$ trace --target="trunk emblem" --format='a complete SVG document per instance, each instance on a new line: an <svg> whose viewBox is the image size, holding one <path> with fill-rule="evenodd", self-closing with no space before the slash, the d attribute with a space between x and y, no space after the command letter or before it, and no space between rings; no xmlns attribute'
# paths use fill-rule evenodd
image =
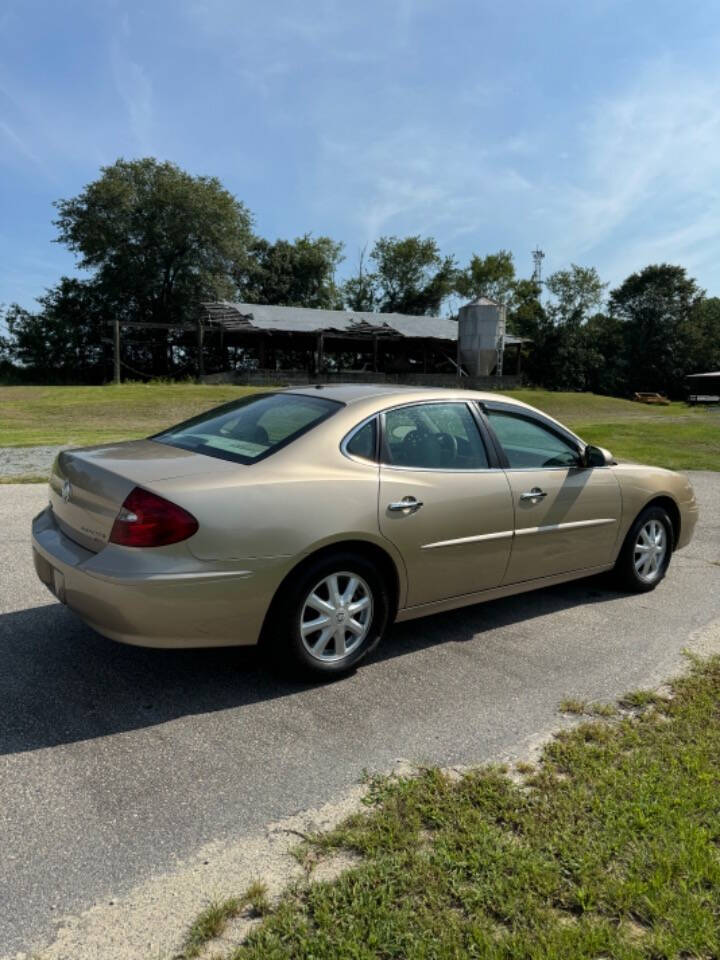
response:
<svg viewBox="0 0 720 960"><path fill-rule="evenodd" d="M72 487L70 481L66 479L63 484L61 490L61 494L62 500L66 503L68 503L71 497L72 491Z"/></svg>

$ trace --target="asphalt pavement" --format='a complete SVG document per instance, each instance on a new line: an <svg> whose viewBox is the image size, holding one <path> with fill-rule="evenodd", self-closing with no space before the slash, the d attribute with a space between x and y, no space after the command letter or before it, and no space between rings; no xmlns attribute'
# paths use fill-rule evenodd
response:
<svg viewBox="0 0 720 960"><path fill-rule="evenodd" d="M119 645L98 636L55 600L35 578L30 553L29 520L47 501L43 485L0 485L0 956L52 940L58 918L121 896L153 873L164 872L211 841L228 842L263 825L341 795L368 770L387 770L398 756L433 765L470 764L513 754L558 725L557 705L563 698L612 699L630 689L659 682L681 666L683 647L701 649L708 630L720 624L720 473L691 473L702 515L693 544L674 556L666 581L652 594L627 596L611 591L603 580L587 580L395 626L373 659L351 676L329 685L292 686L264 673L253 650L153 651Z"/></svg>

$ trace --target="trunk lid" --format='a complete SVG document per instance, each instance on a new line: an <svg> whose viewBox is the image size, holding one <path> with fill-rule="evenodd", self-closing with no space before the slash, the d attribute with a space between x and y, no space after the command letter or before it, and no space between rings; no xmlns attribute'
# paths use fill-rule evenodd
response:
<svg viewBox="0 0 720 960"><path fill-rule="evenodd" d="M139 440L116 444L110 444L61 452L55 460L50 478L50 504L57 523L64 534L87 549L98 553L107 543L117 514L126 497L135 486L151 488L151 484L157 481L189 476L243 470L241 465L149 440Z"/></svg>

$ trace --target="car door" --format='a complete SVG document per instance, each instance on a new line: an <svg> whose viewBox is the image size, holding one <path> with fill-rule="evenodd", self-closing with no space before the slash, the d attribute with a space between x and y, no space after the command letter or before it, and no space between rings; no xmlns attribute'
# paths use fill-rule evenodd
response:
<svg viewBox="0 0 720 960"><path fill-rule="evenodd" d="M379 521L382 534L396 545L404 558L408 580L408 607L494 588L500 584L508 562L513 529L512 499L507 478L498 464L494 448L483 440L483 431L476 413L466 402L439 401L408 404L389 409L381 416L382 432L379 498Z"/></svg>
<svg viewBox="0 0 720 960"><path fill-rule="evenodd" d="M499 404L485 404L485 412L491 429L506 460L505 469L512 493L515 515L515 530L510 559L503 582L508 584L601 566L612 561L621 512L621 498L619 486L611 466L587 467L582 464L581 445L570 433L532 411L526 412Z"/></svg>

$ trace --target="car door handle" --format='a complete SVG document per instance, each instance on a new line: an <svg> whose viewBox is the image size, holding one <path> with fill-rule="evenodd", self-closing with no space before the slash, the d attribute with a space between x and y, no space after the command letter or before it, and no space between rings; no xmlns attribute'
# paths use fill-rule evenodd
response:
<svg viewBox="0 0 720 960"><path fill-rule="evenodd" d="M408 496L397 502L392 502L388 504L388 510L393 512L410 511L415 512L423 506L423 502L411 496Z"/></svg>
<svg viewBox="0 0 720 960"><path fill-rule="evenodd" d="M547 492L535 486L532 490L522 493L520 497L520 501L533 501L541 499L547 496Z"/></svg>

